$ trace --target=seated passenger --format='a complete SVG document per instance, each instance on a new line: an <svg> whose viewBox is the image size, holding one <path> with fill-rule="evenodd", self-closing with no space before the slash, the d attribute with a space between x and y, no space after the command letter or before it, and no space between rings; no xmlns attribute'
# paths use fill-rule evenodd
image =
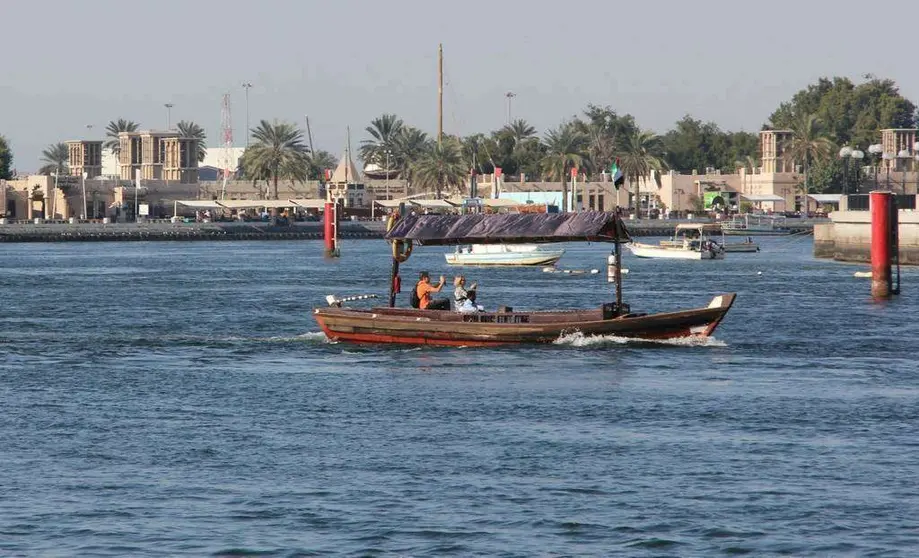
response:
<svg viewBox="0 0 919 558"><path fill-rule="evenodd" d="M454 282L455 289L454 292L454 301L457 312L469 312L484 311L483 307L479 306L475 304L477 283L473 283L467 291L465 287L465 277L461 275L455 277Z"/></svg>
<svg viewBox="0 0 919 558"><path fill-rule="evenodd" d="M442 275L437 286L431 285L428 271L421 272L419 281L416 285L415 292L419 303L418 307L421 309L440 310L450 310L450 304L448 299L432 299L432 293L440 292L445 282L444 278Z"/></svg>

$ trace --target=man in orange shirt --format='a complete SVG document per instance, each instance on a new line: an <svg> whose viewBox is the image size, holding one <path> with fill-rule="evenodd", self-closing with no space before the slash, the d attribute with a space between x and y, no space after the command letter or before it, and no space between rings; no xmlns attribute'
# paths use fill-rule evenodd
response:
<svg viewBox="0 0 919 558"><path fill-rule="evenodd" d="M431 296L434 293L440 292L445 283L444 277L440 276L438 285L434 286L430 284L430 278L428 272L424 271L420 273L420 279L416 286L416 292L420 302L418 307L422 309L443 310L450 310L449 300L445 299L441 300L433 300Z"/></svg>

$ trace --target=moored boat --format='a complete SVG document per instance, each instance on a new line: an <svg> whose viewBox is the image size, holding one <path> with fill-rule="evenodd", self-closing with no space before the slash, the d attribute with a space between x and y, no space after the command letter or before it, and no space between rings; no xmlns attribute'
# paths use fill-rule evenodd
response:
<svg viewBox="0 0 919 558"><path fill-rule="evenodd" d="M786 235L791 233L790 229L786 225L786 220L784 216L746 214L734 216L731 220L723 222L721 226L723 234L728 235Z"/></svg>
<svg viewBox="0 0 919 558"><path fill-rule="evenodd" d="M615 213L586 212L567 214L524 214L441 216L426 215L403 217L385 236L393 245L393 269L391 274L389 306L364 309L341 307L341 298L326 308L315 308L313 317L330 340L360 343L392 343L416 345L464 346L485 346L526 343L550 343L567 334L608 335L642 339L661 339L710 336L721 322L733 303L736 295L729 293L715 296L707 307L652 314L634 312L622 301L621 262L621 245L631 239L622 221ZM564 242L574 241L613 242L615 261L615 302L604 303L595 308L564 310L517 311L504 306L493 312L462 312L395 307L400 265L406 261L414 245L506 244Z"/></svg>
<svg viewBox="0 0 919 558"><path fill-rule="evenodd" d="M458 246L454 252L445 254L446 262L451 265L478 266L527 266L550 265L556 263L564 253L563 249L549 249L542 245L534 244L472 244L474 245Z"/></svg>

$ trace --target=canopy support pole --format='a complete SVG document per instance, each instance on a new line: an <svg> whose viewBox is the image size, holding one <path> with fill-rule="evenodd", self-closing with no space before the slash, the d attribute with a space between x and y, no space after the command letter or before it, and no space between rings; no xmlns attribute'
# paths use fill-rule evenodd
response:
<svg viewBox="0 0 919 558"><path fill-rule="evenodd" d="M399 275L399 261L393 256L389 286L389 307L391 308L395 307L396 296L398 289L397 280L400 284ZM405 214L405 203L403 202L399 204L398 213L400 222ZM398 221L394 221L393 226L395 227Z"/></svg>
<svg viewBox="0 0 919 558"><path fill-rule="evenodd" d="M617 229L617 236L615 242L614 248L615 262L614 277L616 293L616 304L617 312L622 312L622 286L621 263L621 245Z"/></svg>

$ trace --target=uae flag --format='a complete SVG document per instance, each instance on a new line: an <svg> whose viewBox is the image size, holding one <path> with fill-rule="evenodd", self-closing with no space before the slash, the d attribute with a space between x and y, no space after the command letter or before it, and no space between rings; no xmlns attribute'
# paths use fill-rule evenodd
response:
<svg viewBox="0 0 919 558"><path fill-rule="evenodd" d="M614 185L617 189L624 184L624 176L621 170L620 165L620 161L618 157L617 157L611 167L611 172L612 178Z"/></svg>

